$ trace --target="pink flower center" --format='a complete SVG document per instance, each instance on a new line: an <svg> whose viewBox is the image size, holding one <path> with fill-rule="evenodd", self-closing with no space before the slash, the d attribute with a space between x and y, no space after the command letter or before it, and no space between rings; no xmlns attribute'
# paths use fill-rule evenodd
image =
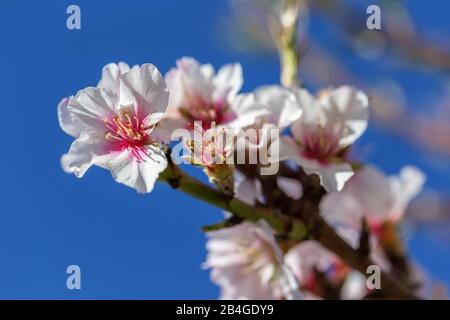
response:
<svg viewBox="0 0 450 320"><path fill-rule="evenodd" d="M234 119L235 115L229 111L229 107L225 101L208 102L203 98L199 95L194 96L186 97L186 99L188 106L179 108L180 113L185 119L189 121L188 126L187 124L188 129L193 129L193 121L201 121L203 129L207 130L211 127L213 122L219 125L226 123Z"/></svg>
<svg viewBox="0 0 450 320"><path fill-rule="evenodd" d="M341 149L339 145L339 141L340 137L339 132L336 127L310 127L306 126L303 131L303 138L301 144L303 147L303 156L309 159L314 159L320 162L325 163L329 162L332 158L338 156Z"/></svg>
<svg viewBox="0 0 450 320"><path fill-rule="evenodd" d="M200 140L196 139L186 141L187 145L190 149L192 154L191 159L191 163L211 168L218 164L225 164L227 159L231 152L229 141L227 138L226 132L224 128L216 129L214 120L210 129L206 130L199 126L198 122L194 122L194 131L199 134Z"/></svg>
<svg viewBox="0 0 450 320"><path fill-rule="evenodd" d="M143 161L147 155L145 146L153 143L153 141L149 135L154 126L147 128L137 116L132 116L127 112L123 112L111 118L105 118L104 120L107 130L104 137L110 142L110 147L116 151L123 151L127 149L131 151L133 156L140 161Z"/></svg>

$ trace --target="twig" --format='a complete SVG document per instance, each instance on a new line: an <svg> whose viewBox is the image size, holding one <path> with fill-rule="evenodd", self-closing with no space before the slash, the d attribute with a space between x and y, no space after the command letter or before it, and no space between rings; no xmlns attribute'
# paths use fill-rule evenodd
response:
<svg viewBox="0 0 450 320"><path fill-rule="evenodd" d="M274 231L291 239L300 241L307 236L311 236L318 241L326 248L338 255L343 261L353 268L365 274L368 266L374 264L369 258L363 257L336 234L333 228L328 225L319 215L313 215L313 228L307 228L305 224L300 220L266 208L251 206L235 198L229 198L207 185L188 175L178 167L169 162L168 168L160 175L160 181L167 183L173 187L182 191L196 198L228 211L239 218L251 221L256 221L263 219L270 224ZM418 299L414 295L410 293L403 285L386 273L382 272L381 276L382 290L387 296L399 299Z"/></svg>

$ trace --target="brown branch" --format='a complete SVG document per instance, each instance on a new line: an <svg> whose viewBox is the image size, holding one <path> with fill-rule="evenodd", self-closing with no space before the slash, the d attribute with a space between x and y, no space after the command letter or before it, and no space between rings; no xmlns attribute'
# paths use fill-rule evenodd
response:
<svg viewBox="0 0 450 320"><path fill-rule="evenodd" d="M365 274L368 266L374 264L368 257L364 257L351 247L341 238L336 233L318 214L314 214L309 217L313 221L306 226L304 222L299 219L275 211L267 208L251 206L235 198L230 198L225 196L216 190L194 178L189 176L178 167L169 162L168 168L160 175L160 181L167 183L174 188L229 212L241 219L252 221L263 219L269 223L276 233L298 241L304 239L308 236L312 237L322 244L326 248L336 254L351 267ZM399 299L418 299L414 295L410 293L403 285L386 273L382 272L381 277L382 291L386 296Z"/></svg>

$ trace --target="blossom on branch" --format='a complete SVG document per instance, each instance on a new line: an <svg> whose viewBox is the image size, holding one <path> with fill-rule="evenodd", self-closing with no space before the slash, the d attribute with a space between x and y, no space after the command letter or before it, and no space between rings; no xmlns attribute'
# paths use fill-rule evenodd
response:
<svg viewBox="0 0 450 320"><path fill-rule="evenodd" d="M212 281L221 286L221 299L300 299L301 295L294 277L289 268L284 264L282 252L275 240L272 229L266 222L260 221L256 223L246 222L229 228L208 232L209 239L207 243L208 255L203 267L210 268Z"/></svg>
<svg viewBox="0 0 450 320"><path fill-rule="evenodd" d="M342 191L327 194L322 201L321 206L321 215L332 225L339 227L346 227L357 230L361 229L361 220L366 217L370 229L376 233L384 222L388 221L392 223L396 223L400 222L410 201L421 191L425 178L424 173L413 167L404 167L400 172L399 177L387 177L380 171L374 167L370 166L365 166L354 175L346 184Z"/></svg>
<svg viewBox="0 0 450 320"><path fill-rule="evenodd" d="M296 89L297 102L303 110L302 116L291 125L291 136L283 137L280 146L280 158L293 160L304 169L306 173L315 173L319 175L322 184L327 191L339 191L353 174L353 170L346 158L346 151L364 132L367 126L369 110L368 97L362 92L348 86L344 86L336 89L321 92L318 97L313 97L306 89Z"/></svg>
<svg viewBox="0 0 450 320"><path fill-rule="evenodd" d="M236 118L236 114L232 109L232 104L243 83L242 69L239 63L226 65L219 69L216 75L213 66L209 64L201 64L194 59L189 57L183 57L177 61L177 66L169 71L165 77L168 87L170 91L170 95L167 120L162 123L165 129L171 131L178 128L186 128L193 129L194 121L201 121L202 125L205 130L210 128L213 122L219 126L227 123Z"/></svg>
<svg viewBox="0 0 450 320"><path fill-rule="evenodd" d="M136 189L140 193L150 192L160 172L164 170L167 165L167 160L164 153L160 148L162 141L158 131L157 125L164 114L168 101L168 92L163 77L153 65L147 64L136 66L131 69L125 64L110 64L103 69L103 76L97 88L90 87L80 91L73 97L63 99L58 108L59 119L61 128L67 133L75 138L68 153L63 156L61 160L63 168L66 172L73 173L78 177L82 177L89 168L94 165L110 170L116 181Z"/></svg>

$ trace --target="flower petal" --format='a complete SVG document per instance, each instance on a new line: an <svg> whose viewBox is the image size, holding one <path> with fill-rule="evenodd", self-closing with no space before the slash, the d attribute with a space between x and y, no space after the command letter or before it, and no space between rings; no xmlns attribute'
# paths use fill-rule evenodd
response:
<svg viewBox="0 0 450 320"><path fill-rule="evenodd" d="M103 67L102 73L102 77L97 86L98 88L102 88L108 90L115 93L115 94L119 95L120 91L120 76L129 71L130 69L129 65L123 62L119 62L118 64L114 63L110 63Z"/></svg>
<svg viewBox="0 0 450 320"><path fill-rule="evenodd" d="M140 193L146 193L151 192L159 175L167 166L167 160L163 152L159 149L150 145L145 151L147 155L144 160L137 160L130 150L126 150L122 152L116 157L109 162L109 168L114 178L117 182L122 183L137 190Z"/></svg>
<svg viewBox="0 0 450 320"><path fill-rule="evenodd" d="M166 75L166 80L171 93L170 102L170 107L189 107L196 104L206 102L211 103L212 95L214 88L212 83L214 71L211 65L202 65L197 61L190 57L183 57L177 61L177 67L170 70Z"/></svg>
<svg viewBox="0 0 450 320"><path fill-rule="evenodd" d="M296 179L289 178L283 177L277 177L277 186L289 197L295 200L297 200L301 198L303 193L303 189L301 183Z"/></svg>
<svg viewBox="0 0 450 320"><path fill-rule="evenodd" d="M395 203L390 218L396 221L401 219L410 201L421 192L424 183L426 179L426 177L423 172L416 168L411 166L407 166L401 169L398 179L390 178L391 187L395 196Z"/></svg>
<svg viewBox="0 0 450 320"><path fill-rule="evenodd" d="M292 91L277 85L271 85L267 86L258 87L254 92L256 101L265 107L269 114L265 121L275 125L279 128L285 128L301 117L303 111L302 109L295 99L295 96Z"/></svg>
<svg viewBox="0 0 450 320"><path fill-rule="evenodd" d="M70 100L71 99L66 97L62 99L58 105L57 110L58 114L58 118L60 126L64 132L76 138L80 135L81 132L79 127L77 127L74 123L72 119L71 114L68 108L68 104Z"/></svg>
<svg viewBox="0 0 450 320"><path fill-rule="evenodd" d="M354 172L350 165L346 163L341 163L339 164L330 164L325 166L321 166L317 168L304 167L305 172L309 174L315 173L319 175L322 186L329 192L333 192L342 190L346 182L353 176Z"/></svg>
<svg viewBox="0 0 450 320"><path fill-rule="evenodd" d="M255 100L255 95L252 93L248 93L246 94L242 94L236 97L231 105L231 110L238 116L233 120L225 125L232 130L238 131L253 125L258 119L262 117L266 117L270 116L270 111L266 107Z"/></svg>
<svg viewBox="0 0 450 320"><path fill-rule="evenodd" d="M106 168L108 162L114 155L114 153L110 153L106 150L105 145L104 137L94 134L83 134L73 142L68 153L62 156L61 160L61 164L65 172L74 174L78 177L81 178L92 165L97 165L101 167Z"/></svg>
<svg viewBox="0 0 450 320"><path fill-rule="evenodd" d="M361 203L361 207L364 208L364 212L373 217L386 218L394 204L395 200L388 178L379 170L373 166L367 165L356 173L348 183L346 190L348 192Z"/></svg>
<svg viewBox="0 0 450 320"><path fill-rule="evenodd" d="M340 142L340 146L347 146L355 142L363 133L366 130L369 116L369 103L368 98L365 93L348 86L342 86L324 95L320 96L320 101L326 110L327 112L328 119L331 123L336 122L342 123L344 126L343 136Z"/></svg>
<svg viewBox="0 0 450 320"><path fill-rule="evenodd" d="M236 197L241 200L251 205L255 204L256 200L261 201L262 195L262 187L258 179L250 179L242 177L242 179L237 182L235 187L236 191Z"/></svg>
<svg viewBox="0 0 450 320"><path fill-rule="evenodd" d="M220 68L216 76L213 81L215 89L213 95L213 99L215 102L220 101L225 101L229 102L238 93L242 86L243 82L242 67L238 62L234 64L228 64Z"/></svg>
<svg viewBox="0 0 450 320"><path fill-rule="evenodd" d="M104 131L104 119L113 117L118 109L118 101L116 96L112 92L102 89L90 87L78 92L75 98L71 98L67 107L72 116L73 123L78 127L80 131L92 132L93 131Z"/></svg>
<svg viewBox="0 0 450 320"><path fill-rule="evenodd" d="M134 66L131 70L120 77L120 105L125 108L133 105L138 116L144 117L152 113L159 112L165 112L168 104L169 94L164 80L161 74L155 66L151 64L145 64L141 66Z"/></svg>

